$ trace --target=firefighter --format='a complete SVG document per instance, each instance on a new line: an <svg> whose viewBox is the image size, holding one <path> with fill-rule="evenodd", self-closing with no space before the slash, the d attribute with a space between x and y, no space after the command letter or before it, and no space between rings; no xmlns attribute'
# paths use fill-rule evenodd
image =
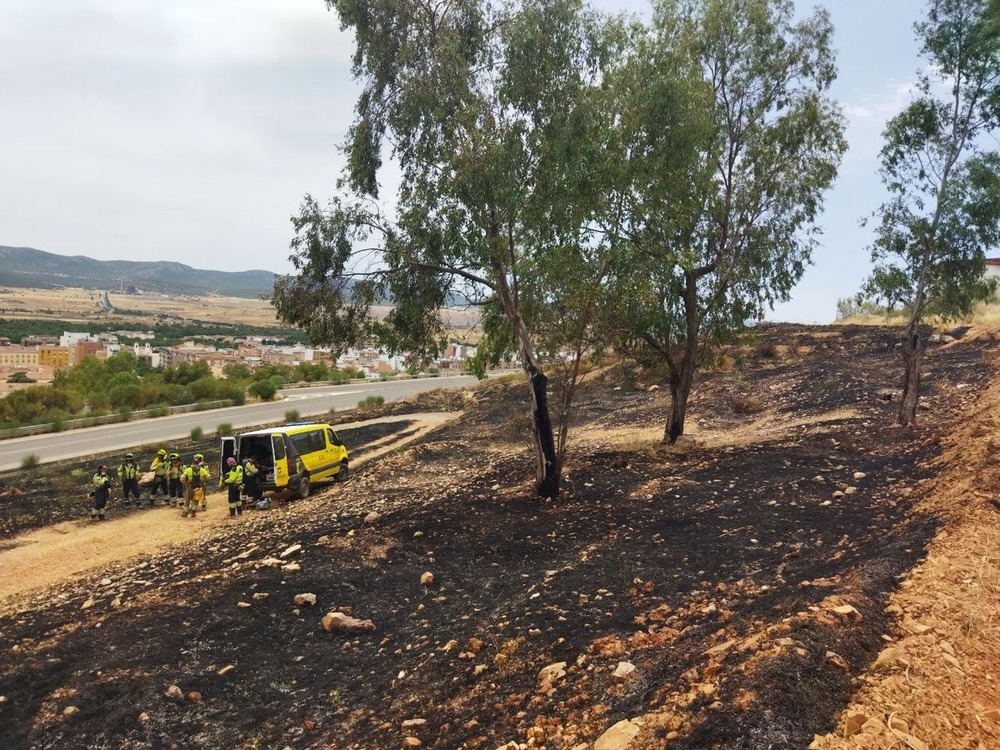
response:
<svg viewBox="0 0 1000 750"><path fill-rule="evenodd" d="M228 505L230 517L235 517L242 513L243 506L241 498L241 491L244 478L244 472L243 467L239 465L235 457L231 456L227 458L226 464L229 470L219 483L224 483L228 490Z"/></svg>
<svg viewBox="0 0 1000 750"><path fill-rule="evenodd" d="M210 474L209 470L205 464L203 455L199 453L194 455L192 465L187 467L181 474L180 480L185 490L185 505L181 512L182 517L195 516L197 511L206 509L205 491Z"/></svg>
<svg viewBox="0 0 1000 750"><path fill-rule="evenodd" d="M262 493L260 482L262 478L260 475L260 466L256 457L251 456L244 464L244 489L250 503L256 503L261 499Z"/></svg>
<svg viewBox="0 0 1000 750"><path fill-rule="evenodd" d="M123 504L127 506L131 505L130 494L134 495L135 504L138 506L140 493L139 482L140 468L134 459L134 454L130 452L125 455L125 460L118 468L117 473L121 481L122 487L122 494Z"/></svg>
<svg viewBox="0 0 1000 750"><path fill-rule="evenodd" d="M90 494L93 499L93 503L90 513L91 520L105 520L105 508L109 499L111 478L107 473L107 466L102 464L98 468L97 472L92 479L93 490Z"/></svg>
<svg viewBox="0 0 1000 750"><path fill-rule="evenodd" d="M154 505L154 498L161 490L163 495L166 499L169 493L168 484L168 476L169 462L167 457L167 453L164 449L160 449L150 465L150 469L154 474L154 478L150 490L150 505Z"/></svg>
<svg viewBox="0 0 1000 750"><path fill-rule="evenodd" d="M184 493L181 481L181 475L185 468L181 462L179 454L175 452L170 454L167 468L168 494L169 497L177 507L183 507L184 501Z"/></svg>

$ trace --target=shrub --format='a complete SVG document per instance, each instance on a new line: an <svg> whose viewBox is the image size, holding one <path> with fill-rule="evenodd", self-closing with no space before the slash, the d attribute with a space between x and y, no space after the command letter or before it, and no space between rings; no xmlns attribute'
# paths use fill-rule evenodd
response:
<svg viewBox="0 0 1000 750"><path fill-rule="evenodd" d="M358 408L364 409L369 408L375 408L381 406L385 403L384 397L372 395L364 399L358 403Z"/></svg>
<svg viewBox="0 0 1000 750"><path fill-rule="evenodd" d="M734 413L739 414L748 414L756 412L760 410L762 406L761 400L753 396L735 396L730 399L730 405Z"/></svg>
<svg viewBox="0 0 1000 750"><path fill-rule="evenodd" d="M294 422L300 420L300 415L298 410L294 409L289 410L285 411L284 416L286 422Z"/></svg>
<svg viewBox="0 0 1000 750"><path fill-rule="evenodd" d="M196 426L190 430L190 440L195 441L200 440L203 436L203 430L200 426Z"/></svg>
<svg viewBox="0 0 1000 750"><path fill-rule="evenodd" d="M758 345L756 349L756 352L759 357L767 359L777 359L780 355L780 350L777 344L770 342L765 342Z"/></svg>
<svg viewBox="0 0 1000 750"><path fill-rule="evenodd" d="M249 393L263 401L272 400L277 391L277 387L271 380L262 380L253 382L247 389Z"/></svg>
<svg viewBox="0 0 1000 750"><path fill-rule="evenodd" d="M38 466L40 462L37 454L32 453L24 456L21 461L21 469L30 469L34 468Z"/></svg>
<svg viewBox="0 0 1000 750"><path fill-rule="evenodd" d="M216 431L219 436L228 436L232 434L233 428L231 423L221 423L216 426Z"/></svg>
<svg viewBox="0 0 1000 750"><path fill-rule="evenodd" d="M51 432L61 432L65 430L66 426L66 422L62 420L56 420L51 423Z"/></svg>

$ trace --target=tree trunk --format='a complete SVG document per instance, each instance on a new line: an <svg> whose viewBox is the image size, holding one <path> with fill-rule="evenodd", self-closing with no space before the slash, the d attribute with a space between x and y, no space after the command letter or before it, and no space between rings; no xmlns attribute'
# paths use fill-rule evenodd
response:
<svg viewBox="0 0 1000 750"><path fill-rule="evenodd" d="M666 353L670 374L671 407L663 441L673 445L679 436L683 434L688 400L692 385L697 358L699 338L699 324L697 304L697 276L692 272L685 272L685 299L686 335L684 351L679 365L672 357L668 349Z"/></svg>
<svg viewBox="0 0 1000 750"><path fill-rule="evenodd" d="M902 399L898 415L898 423L905 426L915 422L919 393L919 338L914 326L908 326L902 344L902 353L904 365L904 374Z"/></svg>
<svg viewBox="0 0 1000 750"><path fill-rule="evenodd" d="M670 387L671 403L669 416L664 435L664 441L672 445L683 432L686 416L686 409L693 381L693 376L697 353L697 338L693 337L688 339L679 367L670 371Z"/></svg>
<svg viewBox="0 0 1000 750"><path fill-rule="evenodd" d="M532 373L527 368L532 400L532 436L536 454L536 489L539 495L545 498L555 498L559 495L560 472L547 398L547 388L548 378L536 367Z"/></svg>
<svg viewBox="0 0 1000 750"><path fill-rule="evenodd" d="M549 499L556 498L559 493L561 467L558 460L547 398L547 378L537 364L529 333L518 311L514 295L501 272L497 289L498 298L516 338L523 369L528 376L532 408L532 439L536 455L536 490L540 496Z"/></svg>

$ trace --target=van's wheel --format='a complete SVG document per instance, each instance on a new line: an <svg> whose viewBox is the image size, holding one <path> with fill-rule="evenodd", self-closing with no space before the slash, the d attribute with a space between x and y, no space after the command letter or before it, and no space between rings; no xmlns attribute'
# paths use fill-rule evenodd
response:
<svg viewBox="0 0 1000 750"><path fill-rule="evenodd" d="M309 478L307 476L303 476L300 481L298 492L299 497L303 499L307 498L309 495L311 490Z"/></svg>
<svg viewBox="0 0 1000 750"><path fill-rule="evenodd" d="M336 476L336 482L346 482L349 478L349 471L347 463L343 463L340 470Z"/></svg>

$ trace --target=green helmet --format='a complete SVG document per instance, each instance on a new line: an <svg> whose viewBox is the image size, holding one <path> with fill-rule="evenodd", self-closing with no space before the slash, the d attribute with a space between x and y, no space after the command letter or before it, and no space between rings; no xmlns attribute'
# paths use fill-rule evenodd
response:
<svg viewBox="0 0 1000 750"><path fill-rule="evenodd" d="M201 461L205 460L203 454L199 453L195 454L194 455L194 460Z"/></svg>
<svg viewBox="0 0 1000 750"><path fill-rule="evenodd" d="M130 460L134 458L134 457L133 453L128 453L124 456L126 460Z"/></svg>
<svg viewBox="0 0 1000 750"><path fill-rule="evenodd" d="M177 460L181 459L179 454L175 452L176 453L171 453L169 457L170 457L171 460Z"/></svg>

